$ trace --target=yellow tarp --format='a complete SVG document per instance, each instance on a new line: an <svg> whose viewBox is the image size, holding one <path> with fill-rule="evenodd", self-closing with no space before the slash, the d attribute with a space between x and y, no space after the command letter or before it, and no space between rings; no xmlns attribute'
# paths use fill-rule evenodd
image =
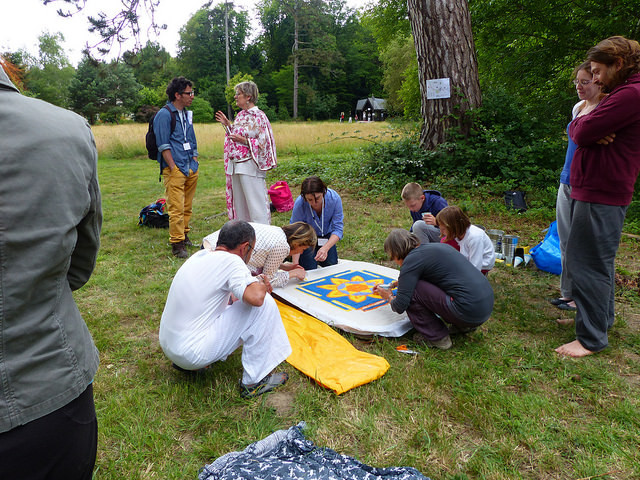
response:
<svg viewBox="0 0 640 480"><path fill-rule="evenodd" d="M287 362L300 371L312 378L319 384L341 394L353 388L367 383L377 379L384 375L389 368L389 364L384 358L358 350L348 341L326 324L305 313L276 300L292 349L292 354L287 358Z"/></svg>

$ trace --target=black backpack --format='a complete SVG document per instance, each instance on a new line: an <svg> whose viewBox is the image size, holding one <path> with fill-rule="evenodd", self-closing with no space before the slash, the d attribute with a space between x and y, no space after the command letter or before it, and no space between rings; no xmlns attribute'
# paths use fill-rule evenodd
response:
<svg viewBox="0 0 640 480"><path fill-rule="evenodd" d="M157 160L158 150L155 133L154 134L153 123L154 119L157 112L150 118L149 123L148 130L145 137L146 147L148 153L148 157L153 160ZM174 112L166 105L162 108L166 108L170 112L171 116L171 133L175 129L176 121L176 112Z"/></svg>
<svg viewBox="0 0 640 480"><path fill-rule="evenodd" d="M146 206L140 211L138 226L145 226L155 228L169 228L169 214L164 212L166 201L162 198L156 201L156 202Z"/></svg>

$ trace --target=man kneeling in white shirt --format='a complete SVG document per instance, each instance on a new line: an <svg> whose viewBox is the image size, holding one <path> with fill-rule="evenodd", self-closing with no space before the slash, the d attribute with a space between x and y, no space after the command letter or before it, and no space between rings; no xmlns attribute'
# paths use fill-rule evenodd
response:
<svg viewBox="0 0 640 480"><path fill-rule="evenodd" d="M257 396L284 384L289 377L285 372L277 373L271 371L289 356L292 350L275 301L269 294L272 289L268 280L261 276L252 276L246 265L250 258L256 239L254 229L245 221L232 220L226 223L220 231L216 247L213 251L204 249L191 256L175 274L160 323L159 340L163 351L179 370L196 371L207 367L214 362L224 360L239 347L243 347L242 354L243 376L240 382L241 395L246 398Z"/></svg>

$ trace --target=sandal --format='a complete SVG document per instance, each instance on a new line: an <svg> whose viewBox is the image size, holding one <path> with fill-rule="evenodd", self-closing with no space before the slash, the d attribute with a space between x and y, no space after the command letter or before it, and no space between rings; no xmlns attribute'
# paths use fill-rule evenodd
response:
<svg viewBox="0 0 640 480"><path fill-rule="evenodd" d="M249 385L244 385L240 379L240 393L243 398L253 398L270 391L285 384L290 376L285 372L274 372L265 377L257 383Z"/></svg>

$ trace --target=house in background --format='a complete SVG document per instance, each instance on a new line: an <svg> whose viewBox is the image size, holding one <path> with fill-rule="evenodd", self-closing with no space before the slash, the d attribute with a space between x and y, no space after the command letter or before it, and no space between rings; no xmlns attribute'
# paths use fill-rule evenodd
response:
<svg viewBox="0 0 640 480"><path fill-rule="evenodd" d="M386 100L381 98L369 97L369 98L358 100L356 107L356 116L359 121L383 121L386 117Z"/></svg>

